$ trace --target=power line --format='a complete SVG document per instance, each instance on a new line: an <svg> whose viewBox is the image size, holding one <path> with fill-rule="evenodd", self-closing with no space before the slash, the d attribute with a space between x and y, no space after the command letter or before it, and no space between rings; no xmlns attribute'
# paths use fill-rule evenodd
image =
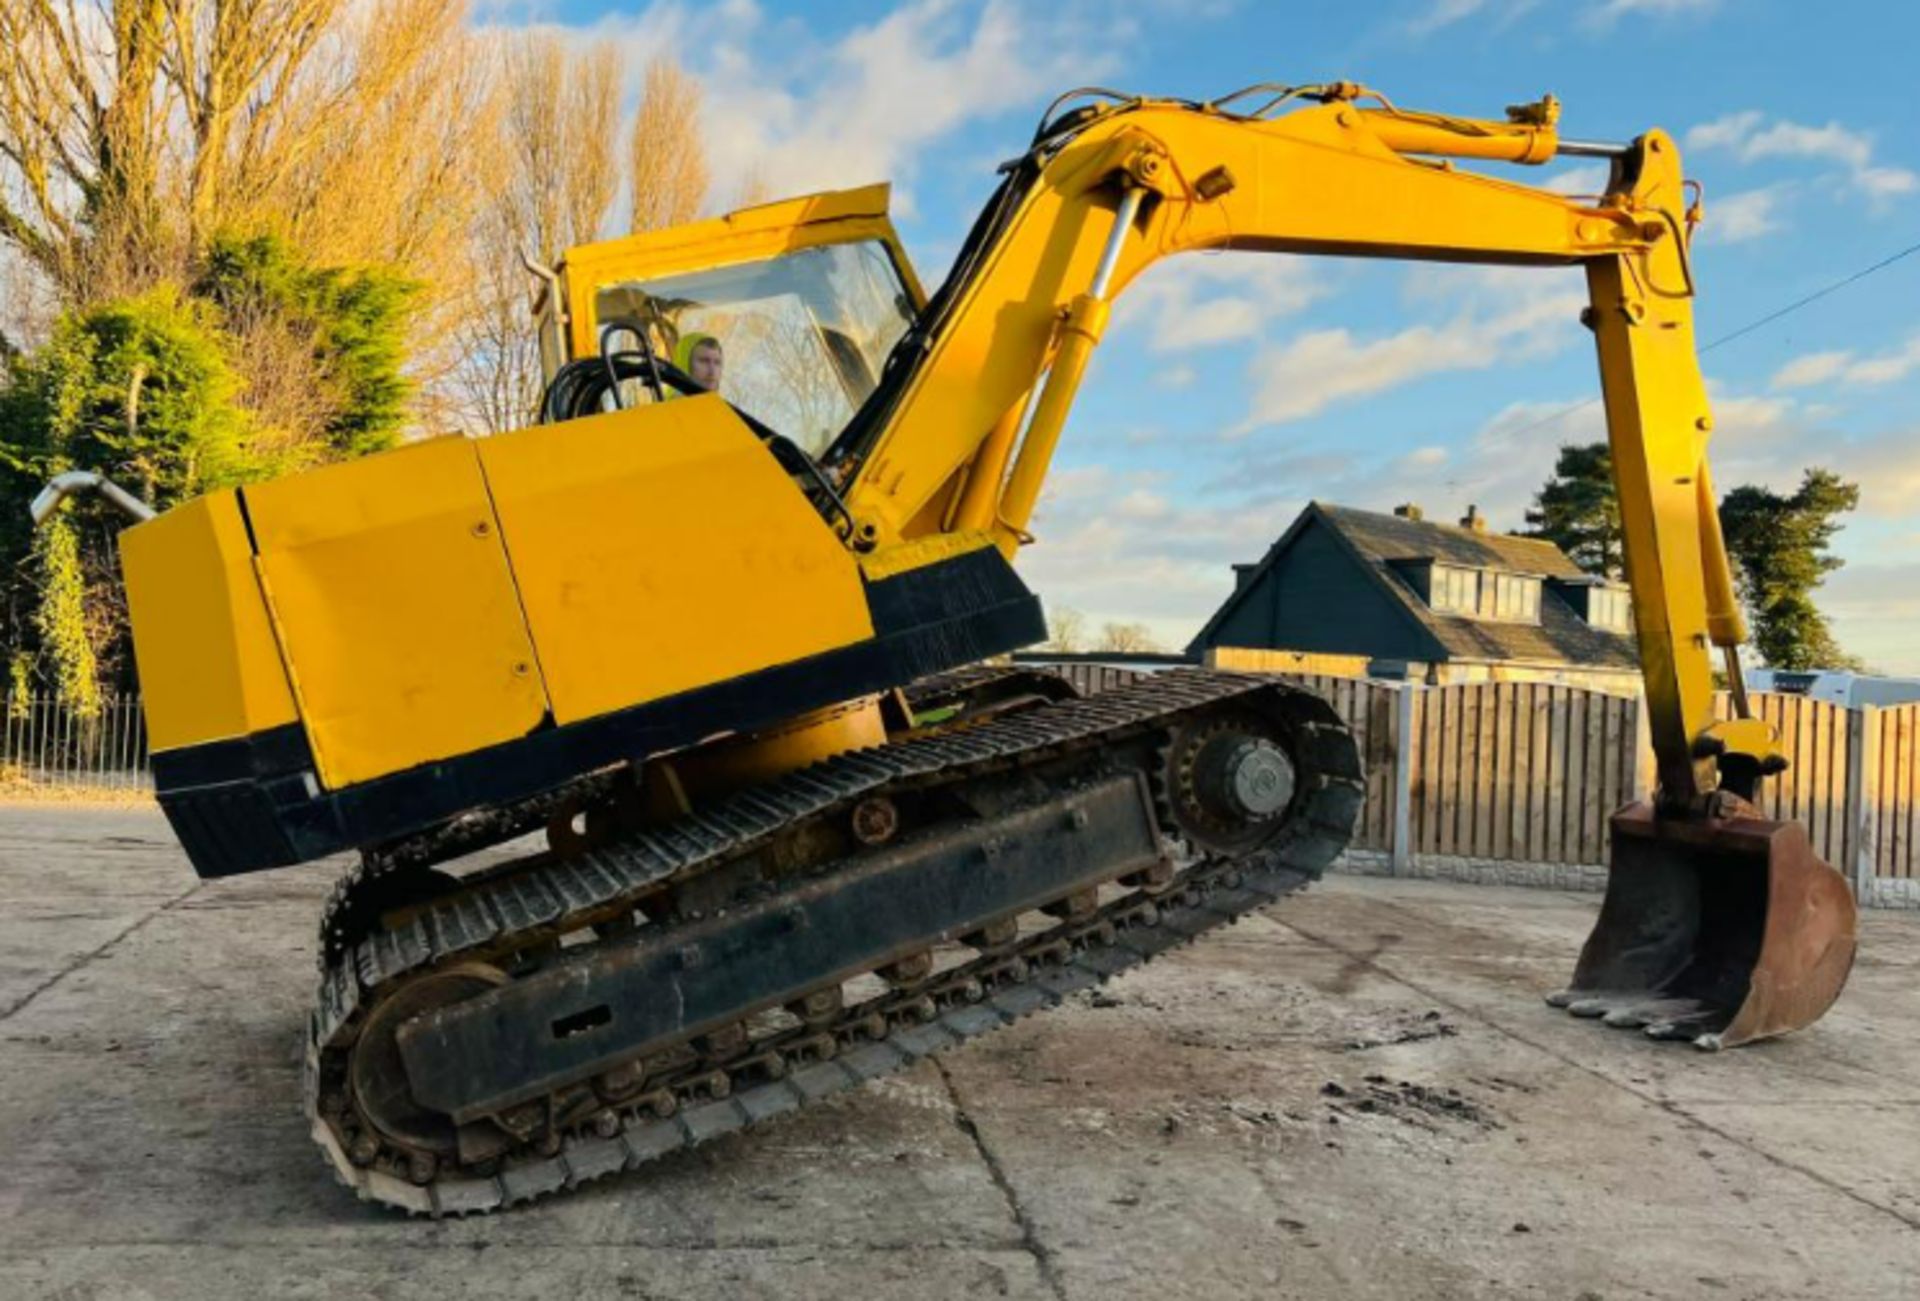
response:
<svg viewBox="0 0 1920 1301"><path fill-rule="evenodd" d="M1726 344L1743 337L1892 265L1920 251L1920 242L1915 242L1871 265L1824 286L1755 320L1743 325L1699 348L1698 355L1703 356ZM1545 416L1515 431L1512 436L1518 437L1560 421L1600 402L1602 397L1594 396Z"/></svg>
<svg viewBox="0 0 1920 1301"><path fill-rule="evenodd" d="M1701 348L1702 355L1756 330L1902 260L1920 250L1920 242L1916 242L1872 265L1836 281L1719 338Z"/></svg>

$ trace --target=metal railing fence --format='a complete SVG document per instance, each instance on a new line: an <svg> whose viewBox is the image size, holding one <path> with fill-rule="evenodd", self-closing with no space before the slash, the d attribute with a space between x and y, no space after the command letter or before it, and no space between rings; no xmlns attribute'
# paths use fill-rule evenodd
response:
<svg viewBox="0 0 1920 1301"><path fill-rule="evenodd" d="M17 784L49 788L150 789L145 726L139 697L114 697L104 700L97 715L86 717L47 696L0 696L0 785Z"/></svg>

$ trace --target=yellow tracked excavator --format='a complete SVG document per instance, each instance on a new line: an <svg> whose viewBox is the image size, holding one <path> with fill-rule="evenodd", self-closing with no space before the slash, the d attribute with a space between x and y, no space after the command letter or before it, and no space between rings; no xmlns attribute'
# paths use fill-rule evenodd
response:
<svg viewBox="0 0 1920 1301"><path fill-rule="evenodd" d="M444 438L151 511L93 471L60 475L34 508L92 488L139 520L119 535L160 801L199 873L219 877L358 852L326 907L305 1082L313 1135L360 1195L423 1214L476 1213L553 1192L794 1109L1029 1014L1308 883L1347 845L1364 790L1353 739L1324 701L1283 680L1188 669L1081 699L1058 677L989 661L1045 637L1039 604L1010 568L1111 301L1149 264L1183 251L1228 250L1585 268L1658 772L1656 798L1614 816L1611 887L1561 1006L1716 1048L1808 1025L1837 997L1854 955L1854 901L1799 827L1755 814L1756 784L1785 766L1776 737L1746 709L1735 648L1743 639L1704 453L1713 422L1694 352L1690 198L1673 141L1657 129L1619 146L1561 139L1551 97L1492 122L1403 110L1358 85L1258 86L1206 103L1076 91L1056 103L1004 174L937 293L924 295L888 219L884 187L813 196L571 251L545 278L536 317L550 378L537 425L488 440ZM1542 163L1569 154L1610 161L1604 195L1569 198L1457 165ZM1714 721L1716 650L1737 704L1733 721ZM475 854L536 833L531 850Z"/></svg>

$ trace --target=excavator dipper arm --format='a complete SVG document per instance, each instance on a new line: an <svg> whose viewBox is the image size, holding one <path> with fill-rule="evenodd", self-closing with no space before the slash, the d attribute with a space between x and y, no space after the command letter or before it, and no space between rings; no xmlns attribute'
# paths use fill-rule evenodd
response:
<svg viewBox="0 0 1920 1301"><path fill-rule="evenodd" d="M1539 165L1561 153L1551 97L1492 123L1403 112L1353 84L1275 91L1278 97L1320 102L1278 118L1183 102L1130 100L1074 111L1041 130L1030 153L1009 166L1009 177L874 398L832 450L852 477L847 500L863 535L883 544L929 531L988 530L1008 555L1021 545L1076 388L1106 326L1111 299L1152 263L1176 253L1223 249L1585 269L1591 303L1582 318L1595 335L1658 781L1655 809L1628 810L1616 823L1616 893L1575 978L1574 1010L1718 1046L1806 1024L1836 997L1853 955L1854 906L1838 874L1811 854L1801 828L1760 822L1751 805L1758 779L1785 766L1776 736L1747 713L1735 649L1743 638L1705 453L1714 422L1696 356L1686 183L1674 141L1656 129L1623 146L1570 146L1614 159L1606 195L1582 200L1454 168L1455 157ZM1721 653L1740 718L1715 720L1715 651Z"/></svg>

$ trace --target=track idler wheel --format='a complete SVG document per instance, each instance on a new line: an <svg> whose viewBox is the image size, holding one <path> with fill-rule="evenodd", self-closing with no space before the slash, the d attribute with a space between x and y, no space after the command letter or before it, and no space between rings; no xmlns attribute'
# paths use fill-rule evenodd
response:
<svg viewBox="0 0 1920 1301"><path fill-rule="evenodd" d="M1856 905L1846 880L1814 852L1802 824L1761 819L1748 805L1722 795L1731 817L1656 817L1651 804L1635 804L1613 815L1609 884L1598 921L1584 946L1569 989L1549 996L1548 1003L1617 1027L1642 1028L1655 1038L1689 1039L1705 1050L1724 1048L1802 1028L1818 1019L1837 998L1851 969L1856 947Z"/></svg>
<svg viewBox="0 0 1920 1301"><path fill-rule="evenodd" d="M465 963L414 979L400 987L373 1008L353 1045L348 1065L348 1083L355 1107L367 1124L383 1138L415 1153L443 1157L454 1155L459 1149L458 1131L450 1117L419 1105L413 1096L397 1038L400 1028L421 1015L455 1004L506 983L508 977L496 968L478 963Z"/></svg>

